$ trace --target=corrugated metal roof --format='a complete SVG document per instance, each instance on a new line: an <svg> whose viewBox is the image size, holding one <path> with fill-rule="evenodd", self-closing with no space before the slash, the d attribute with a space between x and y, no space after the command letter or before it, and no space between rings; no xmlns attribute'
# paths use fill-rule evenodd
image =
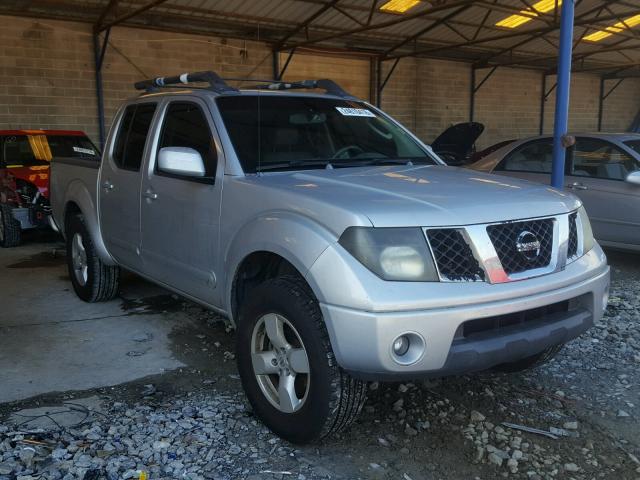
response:
<svg viewBox="0 0 640 480"><path fill-rule="evenodd" d="M344 49L391 58L413 55L471 61L483 64L503 64L547 68L554 67L558 43L558 16L552 11L534 18L517 28L511 29L495 26L500 20L527 9L527 4L536 3L522 0L442 0L424 1L401 16L378 10L383 0L255 0L32 0L3 0L0 4L0 12L21 15L45 16L95 22L108 6L112 7L104 17L103 23L110 23L128 13L140 10L138 14L124 20L123 24L263 40L283 49L294 47ZM585 35L618 23L622 19L640 13L640 7L629 0L583 0L576 5L575 32L575 56L581 59L580 68L616 67L640 62L640 25L634 29L624 29L596 43L580 40Z"/></svg>

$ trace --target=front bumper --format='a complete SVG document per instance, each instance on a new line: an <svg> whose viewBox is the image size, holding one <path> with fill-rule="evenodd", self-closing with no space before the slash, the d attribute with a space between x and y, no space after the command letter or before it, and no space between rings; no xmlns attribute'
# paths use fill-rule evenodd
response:
<svg viewBox="0 0 640 480"><path fill-rule="evenodd" d="M442 376L486 369L502 363L515 361L538 353L549 347L569 341L584 332L602 317L609 285L609 268L602 250L597 245L592 251L567 266L564 270L532 279L495 285L484 283L464 283L408 285L407 290L413 298L403 300L400 287L394 282L387 288L394 292L399 305L419 303L415 297L416 288L422 288L425 308L395 311L389 311L387 303L377 310L375 295L366 299L371 308L364 309L336 305L328 301L321 288L320 303L338 363L353 375L365 379L406 379L433 376ZM567 305L564 310L550 312L523 323L462 336L463 324L472 320L487 319L559 304ZM395 339L404 334L409 334L424 342L424 349L416 360L409 364L399 363L392 353L392 345ZM356 284L353 291L355 297L359 291ZM453 297L462 301L452 302Z"/></svg>

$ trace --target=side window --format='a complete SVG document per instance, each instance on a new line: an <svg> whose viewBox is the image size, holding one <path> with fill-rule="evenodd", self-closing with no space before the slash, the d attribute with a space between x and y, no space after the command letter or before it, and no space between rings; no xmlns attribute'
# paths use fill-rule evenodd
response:
<svg viewBox="0 0 640 480"><path fill-rule="evenodd" d="M136 105L132 105L127 107L124 113L119 127L112 157L117 166L124 169L125 148L129 131L136 108Z"/></svg>
<svg viewBox="0 0 640 480"><path fill-rule="evenodd" d="M531 142L516 148L501 162L495 170L540 173L551 173L552 169L552 139L544 139Z"/></svg>
<svg viewBox="0 0 640 480"><path fill-rule="evenodd" d="M118 133L113 155L113 160L119 168L135 171L139 170L141 164L148 132L156 109L156 104L140 104L127 107L123 116Z"/></svg>
<svg viewBox="0 0 640 480"><path fill-rule="evenodd" d="M629 173L638 169L637 162L629 155L614 145L606 141L592 138L578 138L576 142L571 169L571 174L575 176L589 177L613 180L624 180Z"/></svg>
<svg viewBox="0 0 640 480"><path fill-rule="evenodd" d="M196 150L202 157L205 167L205 179L215 179L217 163L217 154L207 119L198 104L187 102L173 102L168 106L162 130L158 149L169 147L186 147Z"/></svg>

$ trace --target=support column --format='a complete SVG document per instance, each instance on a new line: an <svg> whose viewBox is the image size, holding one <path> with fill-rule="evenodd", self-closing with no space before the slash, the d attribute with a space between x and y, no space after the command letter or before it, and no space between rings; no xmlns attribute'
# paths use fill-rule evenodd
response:
<svg viewBox="0 0 640 480"><path fill-rule="evenodd" d="M553 148L553 160L551 185L556 188L562 188L564 184L564 177L566 150L564 139L567 133L568 123L569 103L572 57L572 50L575 0L565 0L562 4L561 17L560 42L557 75L557 87L555 113Z"/></svg>
<svg viewBox="0 0 640 480"><path fill-rule="evenodd" d="M93 35L94 47L94 63L95 79L97 106L99 143L100 149L103 150L104 148L106 137L105 129L104 106L104 96L102 78L102 67L108 43L110 32L110 27L105 30L105 37L103 42L101 45L99 32L95 31Z"/></svg>

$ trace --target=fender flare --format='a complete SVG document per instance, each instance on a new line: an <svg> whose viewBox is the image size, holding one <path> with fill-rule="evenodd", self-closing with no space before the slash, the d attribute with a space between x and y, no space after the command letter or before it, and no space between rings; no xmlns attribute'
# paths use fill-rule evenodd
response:
<svg viewBox="0 0 640 480"><path fill-rule="evenodd" d="M65 229L66 227L68 206L72 203L78 206L83 216L86 225L97 253L101 260L106 264L112 266L118 265L108 252L102 238L101 233L96 206L91 195L84 184L79 180L74 180L68 185L65 197L61 230L66 239Z"/></svg>
<svg viewBox="0 0 640 480"><path fill-rule="evenodd" d="M231 322L235 324L232 307L233 303L232 297L234 280L242 263L249 255L259 252L266 252L279 255L293 265L308 282L315 294L318 290L312 278L308 278L309 269L324 251L337 240L335 234L311 219L300 214L283 211L263 213L244 224L230 240L224 259L227 273L224 285L224 299L225 309Z"/></svg>

